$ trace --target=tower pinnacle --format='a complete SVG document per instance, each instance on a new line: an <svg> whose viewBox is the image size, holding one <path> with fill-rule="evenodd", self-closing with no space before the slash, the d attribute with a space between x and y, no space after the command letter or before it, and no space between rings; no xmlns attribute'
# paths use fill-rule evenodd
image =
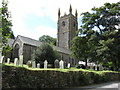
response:
<svg viewBox="0 0 120 90"><path fill-rule="evenodd" d="M72 13L72 8L70 3L70 5L69 12Z"/></svg>
<svg viewBox="0 0 120 90"><path fill-rule="evenodd" d="M77 10L77 8L75 13L76 19L78 15Z"/></svg>
<svg viewBox="0 0 120 90"><path fill-rule="evenodd" d="M60 7L58 10L58 18L59 18L61 13L60 12Z"/></svg>

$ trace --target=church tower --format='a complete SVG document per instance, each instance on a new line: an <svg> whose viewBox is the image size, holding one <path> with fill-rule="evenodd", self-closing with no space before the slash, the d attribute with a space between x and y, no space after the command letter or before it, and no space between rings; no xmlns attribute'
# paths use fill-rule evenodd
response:
<svg viewBox="0 0 120 90"><path fill-rule="evenodd" d="M70 49L70 48L72 44L72 39L75 37L76 33L76 32L78 29L77 14L78 16L77 11L77 9L74 16L72 13L72 8L70 4L69 13L67 16L65 12L64 16L60 16L61 13L59 8L58 13L58 18L57 29L58 29L57 33L58 31L57 36L57 46L65 49Z"/></svg>

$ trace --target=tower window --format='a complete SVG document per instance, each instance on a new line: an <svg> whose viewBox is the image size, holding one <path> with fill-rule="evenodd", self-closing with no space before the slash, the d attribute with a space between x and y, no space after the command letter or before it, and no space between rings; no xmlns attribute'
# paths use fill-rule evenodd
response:
<svg viewBox="0 0 120 90"><path fill-rule="evenodd" d="M74 21L73 27L77 26L76 25Z"/></svg>
<svg viewBox="0 0 120 90"><path fill-rule="evenodd" d="M62 26L65 26L65 21L63 21L62 24Z"/></svg>

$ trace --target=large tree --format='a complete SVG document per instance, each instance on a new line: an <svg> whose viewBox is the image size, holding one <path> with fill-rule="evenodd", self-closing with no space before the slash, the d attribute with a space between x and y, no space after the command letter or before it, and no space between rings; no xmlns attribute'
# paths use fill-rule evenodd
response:
<svg viewBox="0 0 120 90"><path fill-rule="evenodd" d="M112 62L114 68L117 68L120 62L119 60L120 56L120 50L117 48L120 48L119 39L120 41L120 32L116 26L118 26L119 22L118 16L120 15L119 9L120 11L119 1L118 3L114 3L110 4L111 3L105 3L104 6L103 6L96 8L92 8L92 12L88 12L82 13L82 23L81 28L79 32L81 35L79 37L80 40L83 39L82 41L84 41L83 37L84 38L88 38L87 39L86 43L78 42L74 38L73 42L74 42L72 48L71 48L73 56L77 58L79 56L82 57L91 59L93 62L95 58L96 60L96 62L101 63L103 64L108 62ZM83 53L77 49L77 46L75 49L75 45L74 43L76 43L83 44L78 47L81 49L82 49ZM75 54L76 52L80 52L82 53L78 53L78 56ZM81 47L84 45L86 48ZM87 51L86 53L84 50L84 48ZM90 46L92 48L87 48ZM89 51L89 55L88 53ZM81 55L82 54L84 55Z"/></svg>
<svg viewBox="0 0 120 90"><path fill-rule="evenodd" d="M14 39L15 38L13 32L11 28L12 27L11 16L10 12L8 10L8 2L4 0L2 2L2 6L0 9L1 14L0 12L1 16L0 14L1 24L0 30L2 33L1 37L2 35L2 48L3 46L2 50L2 54L5 55L9 52L11 48L8 46L7 41L8 38Z"/></svg>
<svg viewBox="0 0 120 90"><path fill-rule="evenodd" d="M49 44L56 45L56 38L54 38L48 35L44 35L40 37L39 40L39 41L44 42Z"/></svg>

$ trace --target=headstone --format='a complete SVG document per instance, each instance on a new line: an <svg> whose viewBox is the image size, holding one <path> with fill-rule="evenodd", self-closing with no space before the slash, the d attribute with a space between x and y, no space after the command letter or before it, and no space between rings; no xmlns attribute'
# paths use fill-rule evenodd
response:
<svg viewBox="0 0 120 90"><path fill-rule="evenodd" d="M90 63L90 70L94 70L94 64L92 63Z"/></svg>
<svg viewBox="0 0 120 90"><path fill-rule="evenodd" d="M44 62L44 69L47 69L47 65L48 63L46 59Z"/></svg>
<svg viewBox="0 0 120 90"><path fill-rule="evenodd" d="M32 61L30 60L28 60L26 64L27 64L28 67L32 67Z"/></svg>
<svg viewBox="0 0 120 90"><path fill-rule="evenodd" d="M20 55L19 64L21 66L23 66L23 55Z"/></svg>
<svg viewBox="0 0 120 90"><path fill-rule="evenodd" d="M10 58L7 58L7 64L10 64Z"/></svg>
<svg viewBox="0 0 120 90"><path fill-rule="evenodd" d="M4 56L3 56L1 57L0 58L0 63L3 63Z"/></svg>
<svg viewBox="0 0 120 90"><path fill-rule="evenodd" d="M40 68L40 63L38 63L37 66L37 68Z"/></svg>
<svg viewBox="0 0 120 90"><path fill-rule="evenodd" d="M95 70L97 70L97 65L95 65Z"/></svg>
<svg viewBox="0 0 120 90"><path fill-rule="evenodd" d="M14 64L15 66L18 65L18 58L15 58L14 60Z"/></svg>
<svg viewBox="0 0 120 90"><path fill-rule="evenodd" d="M54 62L54 66L55 68L59 68L59 60L56 59Z"/></svg>
<svg viewBox="0 0 120 90"><path fill-rule="evenodd" d="M36 68L36 62L34 61L32 61L32 68Z"/></svg>
<svg viewBox="0 0 120 90"><path fill-rule="evenodd" d="M68 63L67 68L70 68L70 63Z"/></svg>
<svg viewBox="0 0 120 90"><path fill-rule="evenodd" d="M90 70L93 70L93 67L95 66L90 65Z"/></svg>
<svg viewBox="0 0 120 90"><path fill-rule="evenodd" d="M59 65L60 69L64 69L64 62L61 60L59 63Z"/></svg>
<svg viewBox="0 0 120 90"><path fill-rule="evenodd" d="M103 71L103 66L101 64L99 67L100 72L102 69Z"/></svg>

